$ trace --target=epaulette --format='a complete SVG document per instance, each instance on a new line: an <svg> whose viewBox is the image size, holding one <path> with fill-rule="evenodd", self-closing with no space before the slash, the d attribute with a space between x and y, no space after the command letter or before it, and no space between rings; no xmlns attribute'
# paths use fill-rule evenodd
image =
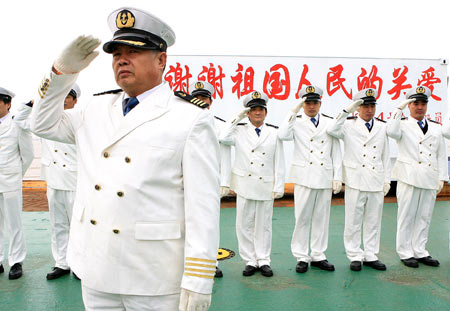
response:
<svg viewBox="0 0 450 311"><path fill-rule="evenodd" d="M441 123L430 119L427 119L427 121L429 121L433 123L440 124L441 126Z"/></svg>
<svg viewBox="0 0 450 311"><path fill-rule="evenodd" d="M345 119L350 120L357 119L357 117L353 116L349 116L351 117L348 117Z"/></svg>
<svg viewBox="0 0 450 311"><path fill-rule="evenodd" d="M298 115L295 117L299 118L302 118L302 115Z"/></svg>
<svg viewBox="0 0 450 311"><path fill-rule="evenodd" d="M219 117L215 116L214 116L214 118L219 120L223 122L227 122Z"/></svg>
<svg viewBox="0 0 450 311"><path fill-rule="evenodd" d="M209 104L197 98L182 91L176 91L175 90L174 95L186 101L203 109L208 107L209 105Z"/></svg>
<svg viewBox="0 0 450 311"><path fill-rule="evenodd" d="M15 116L12 116L12 118L13 120Z"/></svg>
<svg viewBox="0 0 450 311"><path fill-rule="evenodd" d="M334 118L325 114L321 113L321 115L328 118L332 119Z"/></svg>
<svg viewBox="0 0 450 311"><path fill-rule="evenodd" d="M408 117L402 117L401 120L408 120Z"/></svg>
<svg viewBox="0 0 450 311"><path fill-rule="evenodd" d="M267 126L272 127L278 129L278 126L267 123L265 123Z"/></svg>
<svg viewBox="0 0 450 311"><path fill-rule="evenodd" d="M94 94L93 96L97 96L111 94L115 94L119 93L123 91L122 89L114 89L116 90L111 90L107 91Z"/></svg>
<svg viewBox="0 0 450 311"><path fill-rule="evenodd" d="M388 123L386 121L375 117L374 119L375 119L381 122L386 123Z"/></svg>
<svg viewBox="0 0 450 311"><path fill-rule="evenodd" d="M248 124L246 123L237 123L238 127L240 124L240 126Z"/></svg>

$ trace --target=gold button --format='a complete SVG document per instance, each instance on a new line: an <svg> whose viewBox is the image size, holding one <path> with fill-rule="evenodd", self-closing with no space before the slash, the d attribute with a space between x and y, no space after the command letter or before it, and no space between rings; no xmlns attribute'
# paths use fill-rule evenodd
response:
<svg viewBox="0 0 450 311"><path fill-rule="evenodd" d="M428 155L431 156L431 154Z"/></svg>
<svg viewBox="0 0 450 311"><path fill-rule="evenodd" d="M97 224L96 220L92 219L91 218L90 222L92 225L96 225Z"/></svg>
<svg viewBox="0 0 450 311"><path fill-rule="evenodd" d="M251 176L251 174L248 174L248 176Z"/></svg>
<svg viewBox="0 0 450 311"><path fill-rule="evenodd" d="M121 232L117 229L113 229L113 231L112 229L113 233L118 234Z"/></svg>
<svg viewBox="0 0 450 311"><path fill-rule="evenodd" d="M67 153L63 153L66 155L67 155Z"/></svg>
<svg viewBox="0 0 450 311"><path fill-rule="evenodd" d="M422 142L419 142L419 144L422 144Z"/></svg>
<svg viewBox="0 0 450 311"><path fill-rule="evenodd" d="M363 147L366 147L366 144L364 144Z"/></svg>
<svg viewBox="0 0 450 311"><path fill-rule="evenodd" d="M366 157L366 154L363 154L363 157Z"/></svg>
<svg viewBox="0 0 450 311"><path fill-rule="evenodd" d="M265 152L261 153L264 155L265 155Z"/></svg>
<svg viewBox="0 0 450 311"><path fill-rule="evenodd" d="M323 151L320 153L323 154Z"/></svg>
<svg viewBox="0 0 450 311"><path fill-rule="evenodd" d="M321 143L324 143L324 140L322 140Z"/></svg>
<svg viewBox="0 0 450 311"><path fill-rule="evenodd" d="M419 153L422 154L422 152Z"/></svg>
<svg viewBox="0 0 450 311"><path fill-rule="evenodd" d="M125 194L121 191L118 191L117 194L119 197L123 197L124 195Z"/></svg>
<svg viewBox="0 0 450 311"><path fill-rule="evenodd" d="M375 169L375 167L372 168Z"/></svg>
<svg viewBox="0 0 450 311"><path fill-rule="evenodd" d="M427 165L430 166L431 166L431 164Z"/></svg>
<svg viewBox="0 0 450 311"><path fill-rule="evenodd" d="M262 163L261 166L264 166L264 163Z"/></svg>
<svg viewBox="0 0 450 311"><path fill-rule="evenodd" d="M310 139L310 142L313 142L313 139Z"/></svg>
<svg viewBox="0 0 450 311"><path fill-rule="evenodd" d="M99 191L101 188L101 186L97 184L96 186L95 184L95 190Z"/></svg>
<svg viewBox="0 0 450 311"><path fill-rule="evenodd" d="M423 163L419 161L418 163L420 164Z"/></svg>
<svg viewBox="0 0 450 311"><path fill-rule="evenodd" d="M253 164L253 162L249 163L252 164Z"/></svg>
<svg viewBox="0 0 450 311"><path fill-rule="evenodd" d="M125 157L125 161L126 163L130 163L131 159L129 157Z"/></svg>
<svg viewBox="0 0 450 311"><path fill-rule="evenodd" d="M254 152L254 150L250 151L253 152Z"/></svg>
<svg viewBox="0 0 450 311"><path fill-rule="evenodd" d="M108 152L104 152L103 156L105 157L103 158L108 158L109 157L109 153Z"/></svg>
<svg viewBox="0 0 450 311"><path fill-rule="evenodd" d="M321 163L321 166L323 166L323 163Z"/></svg>
<svg viewBox="0 0 450 311"><path fill-rule="evenodd" d="M313 150L310 150L310 153L313 153Z"/></svg>
<svg viewBox="0 0 450 311"><path fill-rule="evenodd" d="M54 150L54 152L58 152L58 150Z"/></svg>
<svg viewBox="0 0 450 311"><path fill-rule="evenodd" d="M373 148L376 148L376 146L373 146Z"/></svg>
<svg viewBox="0 0 450 311"><path fill-rule="evenodd" d="M362 166L363 167L365 167L364 163Z"/></svg>
<svg viewBox="0 0 450 311"><path fill-rule="evenodd" d="M66 167L65 163L64 165L63 163L63 167Z"/></svg>
<svg viewBox="0 0 450 311"><path fill-rule="evenodd" d="M311 165L314 163L310 162L310 166Z"/></svg>
<svg viewBox="0 0 450 311"><path fill-rule="evenodd" d="M53 163L54 164L56 164L55 160Z"/></svg>
<svg viewBox="0 0 450 311"><path fill-rule="evenodd" d="M374 159L376 159L375 155L373 158Z"/></svg>
<svg viewBox="0 0 450 311"><path fill-rule="evenodd" d="M259 177L260 180L262 180L262 177Z"/></svg>

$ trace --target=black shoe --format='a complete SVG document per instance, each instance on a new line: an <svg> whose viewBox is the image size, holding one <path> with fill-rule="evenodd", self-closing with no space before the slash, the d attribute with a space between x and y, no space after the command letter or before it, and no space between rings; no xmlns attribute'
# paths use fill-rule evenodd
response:
<svg viewBox="0 0 450 311"><path fill-rule="evenodd" d="M308 264L307 262L299 261L296 266L296 272L299 273L305 273L308 269Z"/></svg>
<svg viewBox="0 0 450 311"><path fill-rule="evenodd" d="M380 270L382 271L386 270L386 265L381 262L382 261L376 260L374 261L363 261L363 265L372 267L372 268L376 270Z"/></svg>
<svg viewBox="0 0 450 311"><path fill-rule="evenodd" d="M254 275L257 269L256 267L250 265L246 265L244 270L243 271L243 275L246 276L250 276Z"/></svg>
<svg viewBox="0 0 450 311"><path fill-rule="evenodd" d="M216 271L214 277L217 278L221 278L223 277L223 273L222 270L217 267L216 266Z"/></svg>
<svg viewBox="0 0 450 311"><path fill-rule="evenodd" d="M311 266L317 267L323 270L330 271L335 271L334 265L330 263L326 260L322 260L320 261L313 261L311 262Z"/></svg>
<svg viewBox="0 0 450 311"><path fill-rule="evenodd" d="M72 270L72 273L75 279L80 280L82 280L75 274Z"/></svg>
<svg viewBox="0 0 450 311"><path fill-rule="evenodd" d="M262 275L266 277L271 277L273 276L273 272L270 266L268 265L264 265L259 268L260 270Z"/></svg>
<svg viewBox="0 0 450 311"><path fill-rule="evenodd" d="M359 261L352 261L350 265L350 269L353 271L361 271L362 265L361 267L361 262Z"/></svg>
<svg viewBox="0 0 450 311"><path fill-rule="evenodd" d="M0 273L4 273L4 269L3 265L0 265Z"/></svg>
<svg viewBox="0 0 450 311"><path fill-rule="evenodd" d="M435 259L434 260L431 256L427 256L427 257L418 258L417 261L426 265L436 267L440 265L439 261Z"/></svg>
<svg viewBox="0 0 450 311"><path fill-rule="evenodd" d="M22 271L22 267L21 263L15 263L11 268L9 274L9 278L10 280L17 279L21 277L23 273Z"/></svg>
<svg viewBox="0 0 450 311"><path fill-rule="evenodd" d="M52 271L48 273L46 277L48 279L46 280L51 280L59 278L62 276L70 273L70 269L63 269L56 267L54 267Z"/></svg>
<svg viewBox="0 0 450 311"><path fill-rule="evenodd" d="M401 260L405 266L414 268L418 268L418 262L415 258L411 257L412 258L405 259L401 259Z"/></svg>

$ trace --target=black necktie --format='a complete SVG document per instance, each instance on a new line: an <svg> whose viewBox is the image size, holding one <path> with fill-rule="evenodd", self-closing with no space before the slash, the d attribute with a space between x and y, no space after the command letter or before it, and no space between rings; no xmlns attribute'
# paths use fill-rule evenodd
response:
<svg viewBox="0 0 450 311"><path fill-rule="evenodd" d="M313 123L316 128L317 126L317 121L314 117L310 119L312 123Z"/></svg>
<svg viewBox="0 0 450 311"><path fill-rule="evenodd" d="M130 111L137 105L140 103L136 97L132 97L125 100L127 101L123 108L123 112L124 116Z"/></svg>
<svg viewBox="0 0 450 311"><path fill-rule="evenodd" d="M257 132L258 138L260 135L261 129L257 128L255 128L256 134Z"/></svg>
<svg viewBox="0 0 450 311"><path fill-rule="evenodd" d="M369 122L366 122L365 124L367 128L369 131L370 133L371 129L371 126Z"/></svg>

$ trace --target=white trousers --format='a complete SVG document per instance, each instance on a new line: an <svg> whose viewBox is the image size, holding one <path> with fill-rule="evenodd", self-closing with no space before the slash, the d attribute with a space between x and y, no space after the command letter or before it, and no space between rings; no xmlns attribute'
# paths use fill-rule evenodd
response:
<svg viewBox="0 0 450 311"><path fill-rule="evenodd" d="M297 258L297 261L301 261L308 262L326 260L325 252L327 248L328 240L330 209L332 189L313 189L295 184L294 190L295 208L295 226L291 242L291 249L293 256ZM309 243L311 249L311 253L309 256ZM311 233L311 242L310 239L310 231Z"/></svg>
<svg viewBox="0 0 450 311"><path fill-rule="evenodd" d="M82 296L85 308L85 311L96 311L98 310L113 311L177 311L179 306L180 294L165 295L157 296L148 296L128 295L114 294L97 291L84 286L82 281Z"/></svg>
<svg viewBox="0 0 450 311"><path fill-rule="evenodd" d="M236 230L239 248L239 253L241 257L247 264L255 267L259 267L265 265L270 265L270 258L272 239L272 226L273 204L273 200L248 200L238 195L237 194L236 207Z"/></svg>
<svg viewBox="0 0 450 311"><path fill-rule="evenodd" d="M75 198L75 191L58 190L51 188L47 188L47 196L49 205L49 209L51 228L51 244L52 254L55 261L55 267L67 270L69 267L66 260L67 248L69 238L70 224L72 214L72 210Z"/></svg>
<svg viewBox="0 0 450 311"><path fill-rule="evenodd" d="M8 261L10 266L12 266L16 263L22 263L26 256L26 246L23 231L21 218L22 208L22 190L7 192L0 193L0 264L2 264L4 259L4 252L3 248L5 235L5 227L8 231L9 237L9 244Z"/></svg>
<svg viewBox="0 0 450 311"><path fill-rule="evenodd" d="M397 181L397 188L398 211L397 220L397 231L396 250L401 259L405 259L413 257L420 258L429 256L429 252L425 249L428 238L428 234L436 197L436 190L419 188Z"/></svg>
<svg viewBox="0 0 450 311"><path fill-rule="evenodd" d="M350 261L373 261L378 260L377 255L379 251L382 213L384 200L384 195L383 191L373 192L361 191L345 186L345 217L344 244L347 256ZM361 227L363 236L364 250L361 247Z"/></svg>

